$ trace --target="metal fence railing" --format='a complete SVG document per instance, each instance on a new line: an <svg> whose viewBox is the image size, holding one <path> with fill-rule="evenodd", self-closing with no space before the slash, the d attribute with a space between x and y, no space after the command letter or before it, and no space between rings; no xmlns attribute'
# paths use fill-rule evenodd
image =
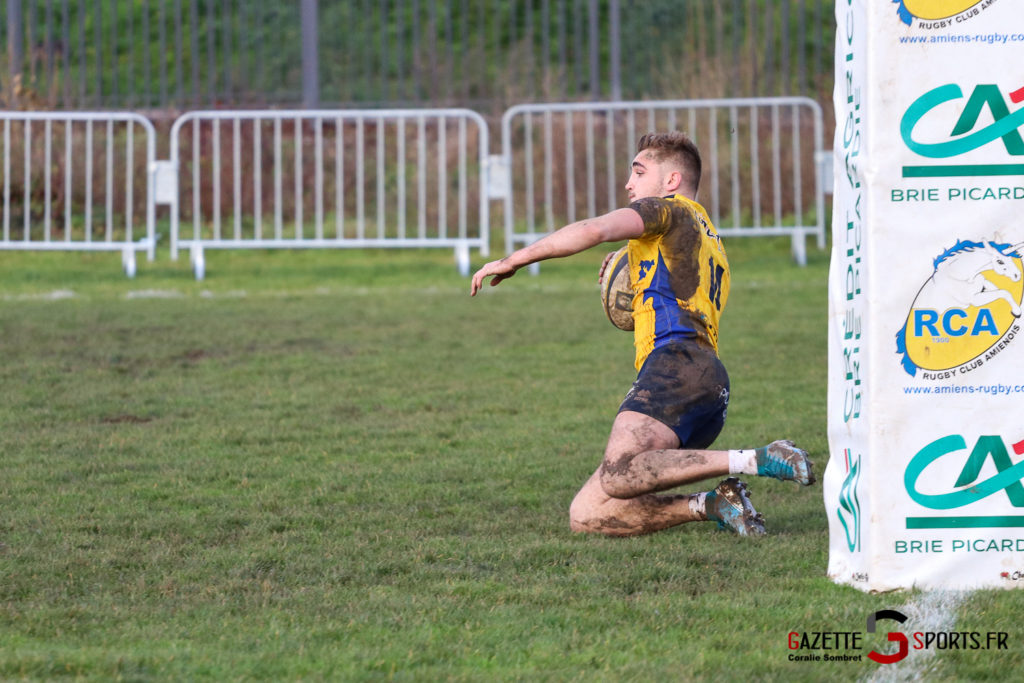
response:
<svg viewBox="0 0 1024 683"><path fill-rule="evenodd" d="M155 135L153 125L141 115L126 113L33 113L0 111L2 131L2 228L0 250L121 251L124 270L132 277L136 269L136 252L145 251L150 260L154 259L156 242L152 196L153 186L151 171L155 155Z"/></svg>
<svg viewBox="0 0 1024 683"><path fill-rule="evenodd" d="M204 276L204 249L291 248L452 247L460 272L468 273L470 247L489 253L489 209L485 184L489 137L486 123L478 113L463 109L397 110L200 111L183 114L171 127L171 161L159 163L159 202L171 205L171 256L176 259L179 249L189 249L197 278Z"/></svg>
<svg viewBox="0 0 1024 683"><path fill-rule="evenodd" d="M625 204L624 184L638 137L646 132L677 129L687 131L701 150L704 170L698 197L723 236L790 235L795 259L802 264L806 262L805 237L814 236L820 249L825 241L824 187L817 166L822 156L823 126L821 107L806 97L542 104L516 105L502 116L502 155L494 164L504 166L506 183L503 189L506 251L510 251L577 219L606 212Z"/></svg>
<svg viewBox="0 0 1024 683"><path fill-rule="evenodd" d="M489 254L491 200L502 200L506 253L576 219L609 211L626 203L623 187L638 136L649 131L679 129L689 132L701 149L704 170L698 197L723 236L788 235L797 263L805 264L808 235L824 247L826 174L821 167L831 157L823 148L822 111L807 97L516 105L501 118L501 152L491 156L488 124L480 114L467 109L199 111L182 114L170 127L170 160L155 160L155 127L141 115L122 113L2 113L0 249L122 251L125 270L133 276L138 250L154 259L156 206L170 206L170 255L176 259L181 248L189 250L196 277L204 277L206 249L432 247L453 249L459 272L468 274L471 248Z"/></svg>

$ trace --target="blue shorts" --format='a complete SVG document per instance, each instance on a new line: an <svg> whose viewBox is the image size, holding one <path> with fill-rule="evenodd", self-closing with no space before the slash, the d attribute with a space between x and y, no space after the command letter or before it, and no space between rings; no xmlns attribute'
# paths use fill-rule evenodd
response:
<svg viewBox="0 0 1024 683"><path fill-rule="evenodd" d="M711 445L724 427L729 399L729 379L725 368L714 351L705 345L694 341L685 340L656 347L645 360L636 380L620 406L619 411L635 411L651 417L668 426L678 437L682 448L704 449Z"/></svg>

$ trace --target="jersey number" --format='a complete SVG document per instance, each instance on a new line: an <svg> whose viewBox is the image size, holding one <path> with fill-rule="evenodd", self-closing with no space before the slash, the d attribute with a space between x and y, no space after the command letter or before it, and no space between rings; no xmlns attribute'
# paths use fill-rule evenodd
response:
<svg viewBox="0 0 1024 683"><path fill-rule="evenodd" d="M709 258L709 299L716 307L720 312L721 308L721 291L722 279L724 272L724 268L720 265L716 264L713 258Z"/></svg>

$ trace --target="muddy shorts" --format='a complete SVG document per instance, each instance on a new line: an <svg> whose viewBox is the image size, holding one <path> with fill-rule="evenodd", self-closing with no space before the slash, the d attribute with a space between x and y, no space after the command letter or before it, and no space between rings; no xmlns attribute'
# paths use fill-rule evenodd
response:
<svg viewBox="0 0 1024 683"><path fill-rule="evenodd" d="M729 397L729 379L725 368L712 349L695 342L683 341L657 347L647 357L633 385L620 406L619 411L635 411L656 419L671 428L679 438L682 448L704 449L711 445L724 427Z"/></svg>

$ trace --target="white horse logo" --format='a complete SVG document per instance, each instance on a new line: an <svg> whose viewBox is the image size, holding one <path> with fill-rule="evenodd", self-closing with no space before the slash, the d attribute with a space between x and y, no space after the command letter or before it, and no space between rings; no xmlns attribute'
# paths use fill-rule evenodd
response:
<svg viewBox="0 0 1024 683"><path fill-rule="evenodd" d="M982 274L990 270L1014 282L1020 282L1022 274L1015 260L1024 246L1024 241L1013 245L997 245L993 242L973 242L961 240L934 260L935 270L916 300L913 307L943 310L954 304L964 308L971 306L980 308L1001 299L1007 302L1014 317L1020 317L1022 312L1019 304L1009 291L998 286Z"/></svg>

